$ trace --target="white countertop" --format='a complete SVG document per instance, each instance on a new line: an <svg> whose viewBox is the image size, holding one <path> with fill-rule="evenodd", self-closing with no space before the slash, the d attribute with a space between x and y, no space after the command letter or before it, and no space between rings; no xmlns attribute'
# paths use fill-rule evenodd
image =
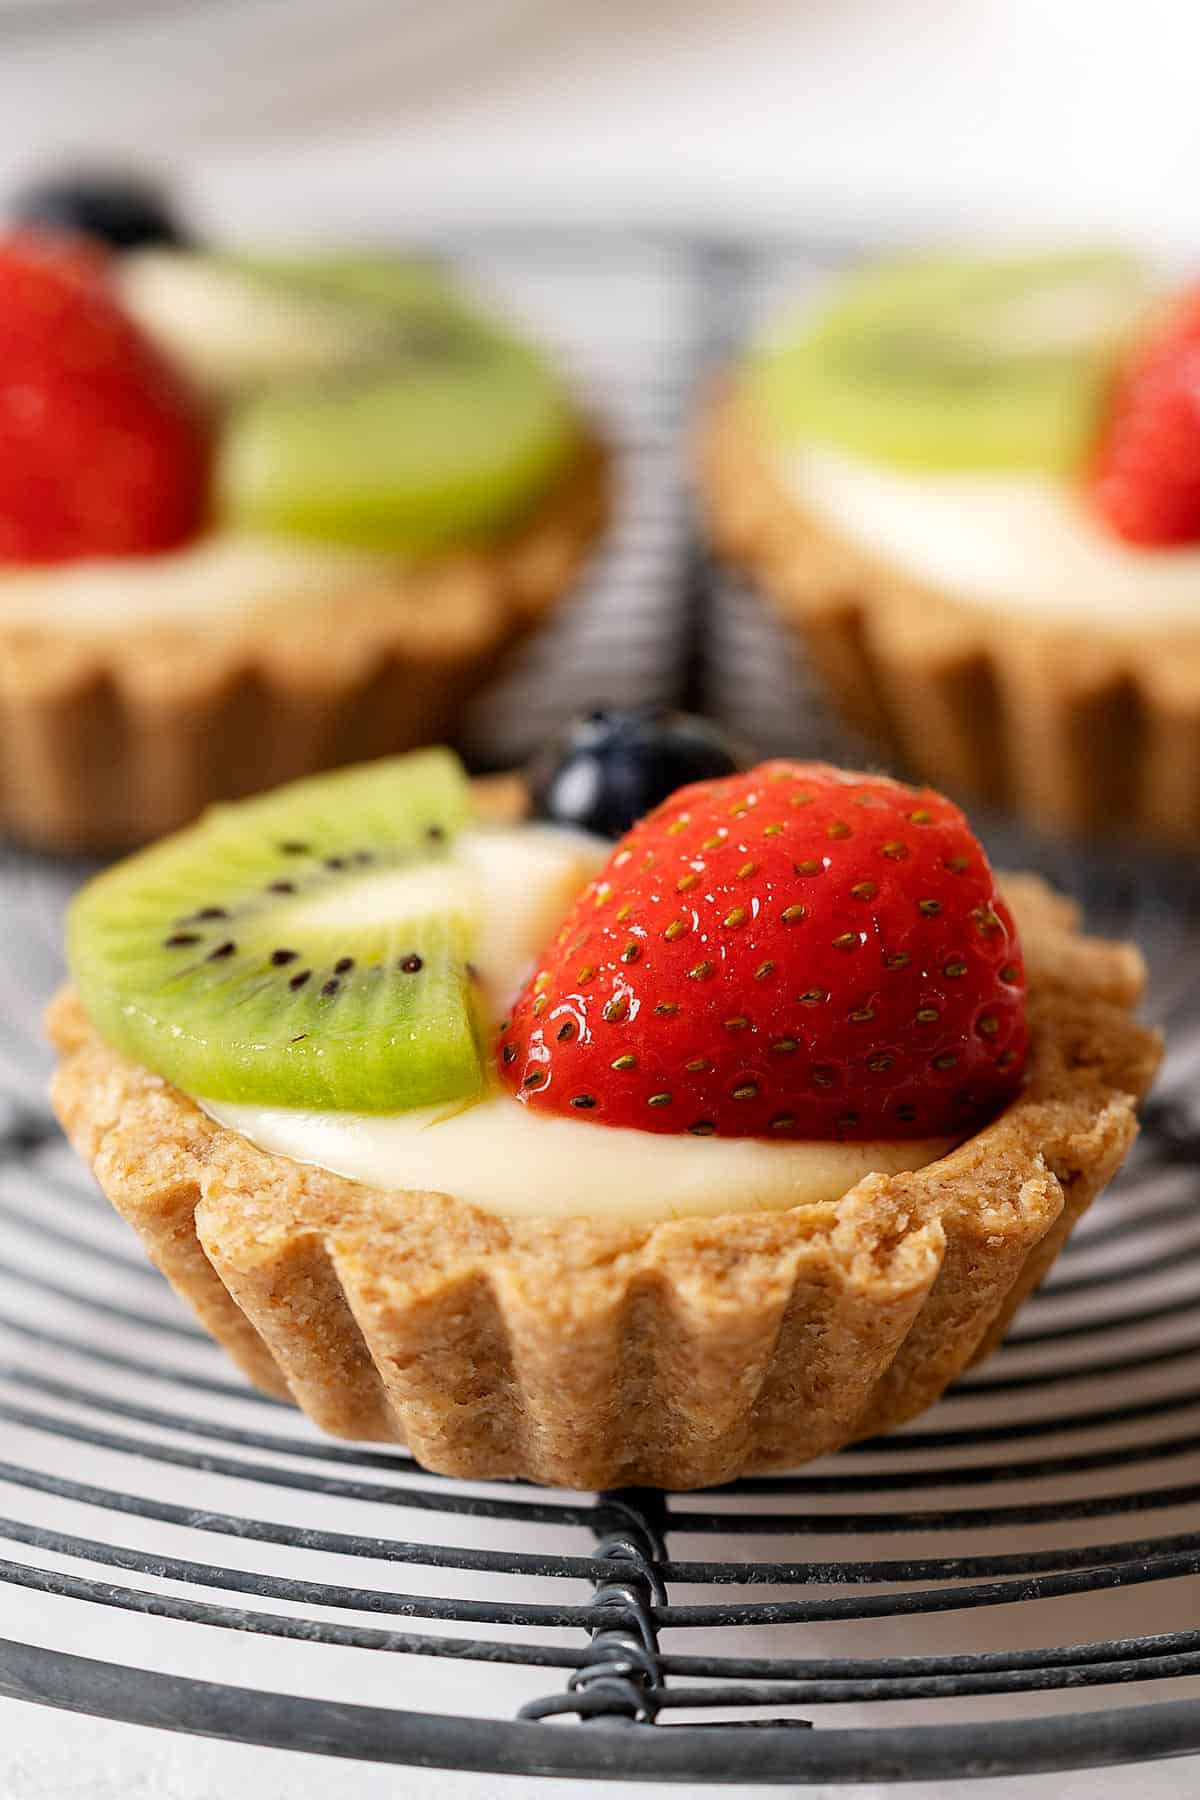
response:
<svg viewBox="0 0 1200 1800"><path fill-rule="evenodd" d="M1193 75L1200 59L1200 9L1170 0L1055 0L804 0L445 0L434 10L415 0L286 0L288 31L280 32L281 0L173 0L169 7L77 0L68 8L0 0L0 184L49 155L102 146L170 160L187 173L213 220L252 234L378 231L449 215L692 218L735 224L786 222L853 231L1119 234L1194 249L1200 118ZM20 27L29 17L75 21L54 30Z"/></svg>

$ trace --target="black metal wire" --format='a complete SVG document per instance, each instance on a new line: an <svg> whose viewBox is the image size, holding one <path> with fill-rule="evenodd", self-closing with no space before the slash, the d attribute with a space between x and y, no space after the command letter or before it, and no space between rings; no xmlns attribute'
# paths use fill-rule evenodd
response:
<svg viewBox="0 0 1200 1800"><path fill-rule="evenodd" d="M738 1482L709 1492L769 1492L773 1486L795 1497L992 1485L1121 1467L1129 1463L1128 1445L1105 1449L994 1464L967 1463L899 1470L893 1468L869 1473L849 1471ZM80 1384L63 1382L0 1358L0 1377L11 1385L92 1409L100 1407L112 1416L289 1456L414 1475L412 1460L397 1453L357 1450L334 1442L318 1442L226 1425L191 1414L133 1403ZM1141 1464L1200 1452L1200 1428L1192 1432L1138 1443L1138 1460ZM676 1530L728 1530L729 1515L715 1513L707 1524L704 1516L686 1508L671 1513ZM505 1516L579 1523L579 1509L561 1505L551 1513L544 1508L530 1515L518 1501ZM871 1530L876 1515L860 1515L852 1523L816 1512L811 1515L812 1529ZM406 1487L404 1504L452 1511L452 1504L425 1486ZM754 1513L753 1531L793 1530L791 1514L770 1515ZM1008 1523L1012 1519L975 1509L968 1514L972 1524ZM932 1529L931 1514L914 1514L915 1529ZM1154 1504L1156 1490L1149 1490L1144 1504ZM466 1510L476 1513L485 1510L470 1503ZM1172 1399L1171 1408L1190 1403ZM23 1422L32 1423L35 1415L30 1411Z"/></svg>
<svg viewBox="0 0 1200 1800"><path fill-rule="evenodd" d="M659 1651L658 1622L669 1610L663 1570L666 1557L663 1496L627 1489L599 1495L595 1515L597 1573L592 1603L602 1622L592 1627L588 1648L569 1679L566 1691L527 1702L518 1717L535 1721L574 1712L580 1719L652 1724L668 1701ZM615 1563L620 1574L610 1573Z"/></svg>
<svg viewBox="0 0 1200 1800"><path fill-rule="evenodd" d="M599 1581L621 1580L627 1575L627 1554L608 1556L599 1545L592 1557L572 1557L399 1540L296 1526L203 1508L192 1508L140 1494L111 1490L12 1463L0 1463L0 1482L129 1516L245 1540L439 1569ZM1167 1558L1166 1574L1178 1573L1178 1557L1190 1558L1200 1542L1200 1533L1183 1534L1016 1553L859 1561L823 1559L801 1563L669 1559L664 1548L649 1566L665 1581L742 1586L873 1584L882 1582L975 1580L1074 1569L1097 1570L1103 1587L1111 1566ZM387 1605L392 1598L373 1589L338 1590L343 1600L323 1600L321 1604ZM504 1611L503 1623L514 1623L544 1617L515 1604ZM76 1540L90 1560L108 1561L106 1544ZM665 1624L684 1622L692 1613L678 1606L655 1614ZM723 1516L724 1526L742 1530L748 1511ZM438 1601L436 1616L459 1617L454 1602ZM403 1605L420 1610L420 1597L403 1596ZM587 1623L583 1613L572 1613L570 1623ZM0 1539L11 1533L0 1519ZM301 1583L290 1597L301 1598ZM28 1527L13 1523L17 1535Z"/></svg>
<svg viewBox="0 0 1200 1800"><path fill-rule="evenodd" d="M590 1522L590 1512L571 1505L460 1495L417 1487L398 1487L292 1470L133 1437L7 1402L0 1402L0 1419L88 1444L190 1469L231 1476L254 1483L414 1509L529 1522L576 1524ZM1010 1526L1108 1517L1200 1503L1199 1481L1051 1501L909 1512L887 1515L886 1526L891 1532L972 1531ZM879 1512L742 1512L735 1516L680 1508L670 1514L673 1530L711 1533L725 1531L735 1522L739 1534L858 1535L878 1533L886 1520ZM242 1442L243 1433L219 1433ZM120 1402L109 1409L121 1414ZM190 1430L186 1419L178 1427Z"/></svg>
<svg viewBox="0 0 1200 1800"><path fill-rule="evenodd" d="M797 1784L986 1777L1026 1770L1074 1770L1188 1754L1196 1747L1200 1707L1189 1701L1007 1721L797 1733L776 1722L756 1732L735 1725L562 1732L533 1721L509 1723L295 1697L138 1669L135 1675L120 1665L0 1639L0 1696L167 1729L327 1756L538 1777L568 1774L599 1779L690 1784L706 1781Z"/></svg>

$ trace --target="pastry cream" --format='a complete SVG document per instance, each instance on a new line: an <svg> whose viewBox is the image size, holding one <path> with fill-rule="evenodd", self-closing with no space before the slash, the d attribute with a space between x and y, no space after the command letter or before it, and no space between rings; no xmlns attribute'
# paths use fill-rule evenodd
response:
<svg viewBox="0 0 1200 1800"><path fill-rule="evenodd" d="M209 1115L265 1149L377 1187L445 1193L484 1210L509 1215L653 1220L811 1205L836 1200L866 1174L917 1169L947 1152L949 1141L880 1144L792 1143L661 1135L531 1112L493 1082L480 1099L389 1115L252 1107L201 1101ZM489 1003L497 1015L514 994L573 897L606 859L610 845L546 825L465 832L445 865L372 875L327 901L341 923L427 910L433 898L468 916L474 928L474 955Z"/></svg>
<svg viewBox="0 0 1200 1800"><path fill-rule="evenodd" d="M162 625L254 610L257 606L325 599L335 592L389 579L402 559L375 552L217 529L187 545L162 554L5 568L0 574L0 624L121 632L135 625Z"/></svg>
<svg viewBox="0 0 1200 1800"><path fill-rule="evenodd" d="M1089 513L1083 493L1067 481L1032 474L910 473L860 459L825 446L810 445L782 454L777 467L801 506L854 545L955 600L1085 624L1101 621L1133 632L1200 621L1200 548L1150 550L1126 546Z"/></svg>

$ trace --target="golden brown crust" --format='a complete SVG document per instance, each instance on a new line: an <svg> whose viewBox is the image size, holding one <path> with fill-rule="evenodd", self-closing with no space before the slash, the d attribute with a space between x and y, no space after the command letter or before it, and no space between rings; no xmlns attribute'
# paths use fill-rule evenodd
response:
<svg viewBox="0 0 1200 1800"><path fill-rule="evenodd" d="M53 1100L72 1141L159 1266L254 1382L301 1405L324 1429L351 1438L404 1441L429 1468L464 1477L520 1476L588 1489L632 1483L693 1487L800 1462L921 1412L968 1363L991 1348L1075 1221L1120 1165L1136 1133L1135 1106L1158 1066L1159 1042L1130 1016L1143 980L1137 951L1077 936L1072 909L1032 876L1005 883L1023 935L1031 985L1032 1058L1025 1092L999 1119L947 1157L913 1174L867 1177L837 1202L784 1212L645 1223L500 1218L441 1195L379 1191L257 1149L147 1070L124 1062L94 1033L70 991L54 1002L49 1028L62 1057Z"/></svg>
<svg viewBox="0 0 1200 1800"><path fill-rule="evenodd" d="M798 633L810 658L849 720L933 782L1013 807L1044 828L1090 833L1132 827L1165 844L1195 846L1200 840L1200 634L1054 627L1031 615L994 612L923 585L836 535L804 511L780 482L735 393L717 395L700 435L699 470L711 535L719 552L746 568Z"/></svg>
<svg viewBox="0 0 1200 1800"><path fill-rule="evenodd" d="M146 840L182 826L215 800L232 799L329 767L415 747L451 736L463 706L510 650L570 587L608 512L609 469L605 451L591 438L565 477L526 524L503 539L410 566L386 587L256 608L254 613L129 633L48 630L0 624L0 829L55 851L109 850Z"/></svg>

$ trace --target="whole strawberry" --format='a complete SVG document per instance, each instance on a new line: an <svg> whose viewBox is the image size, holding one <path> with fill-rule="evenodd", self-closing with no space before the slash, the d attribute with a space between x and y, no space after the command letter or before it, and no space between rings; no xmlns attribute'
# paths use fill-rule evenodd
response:
<svg viewBox="0 0 1200 1800"><path fill-rule="evenodd" d="M1126 541L1148 547L1164 547L1200 540L1200 289L1193 289L1180 299L1137 352L1118 387L1093 474L1092 489L1096 506L1112 529Z"/></svg>
<svg viewBox="0 0 1200 1800"><path fill-rule="evenodd" d="M93 248L65 240L19 236L0 242L0 562L37 563L153 552L174 547L200 529L208 506L209 435L195 401L183 381L121 310L109 280L104 256Z"/></svg>
<svg viewBox="0 0 1200 1800"><path fill-rule="evenodd" d="M577 902L499 1034L501 1075L527 1107L651 1131L784 1139L881 1140L965 1135L1005 1105L1021 1084L1027 1046L1023 962L1013 923L978 842L958 809L936 793L823 765L779 762L680 790L631 831Z"/></svg>

